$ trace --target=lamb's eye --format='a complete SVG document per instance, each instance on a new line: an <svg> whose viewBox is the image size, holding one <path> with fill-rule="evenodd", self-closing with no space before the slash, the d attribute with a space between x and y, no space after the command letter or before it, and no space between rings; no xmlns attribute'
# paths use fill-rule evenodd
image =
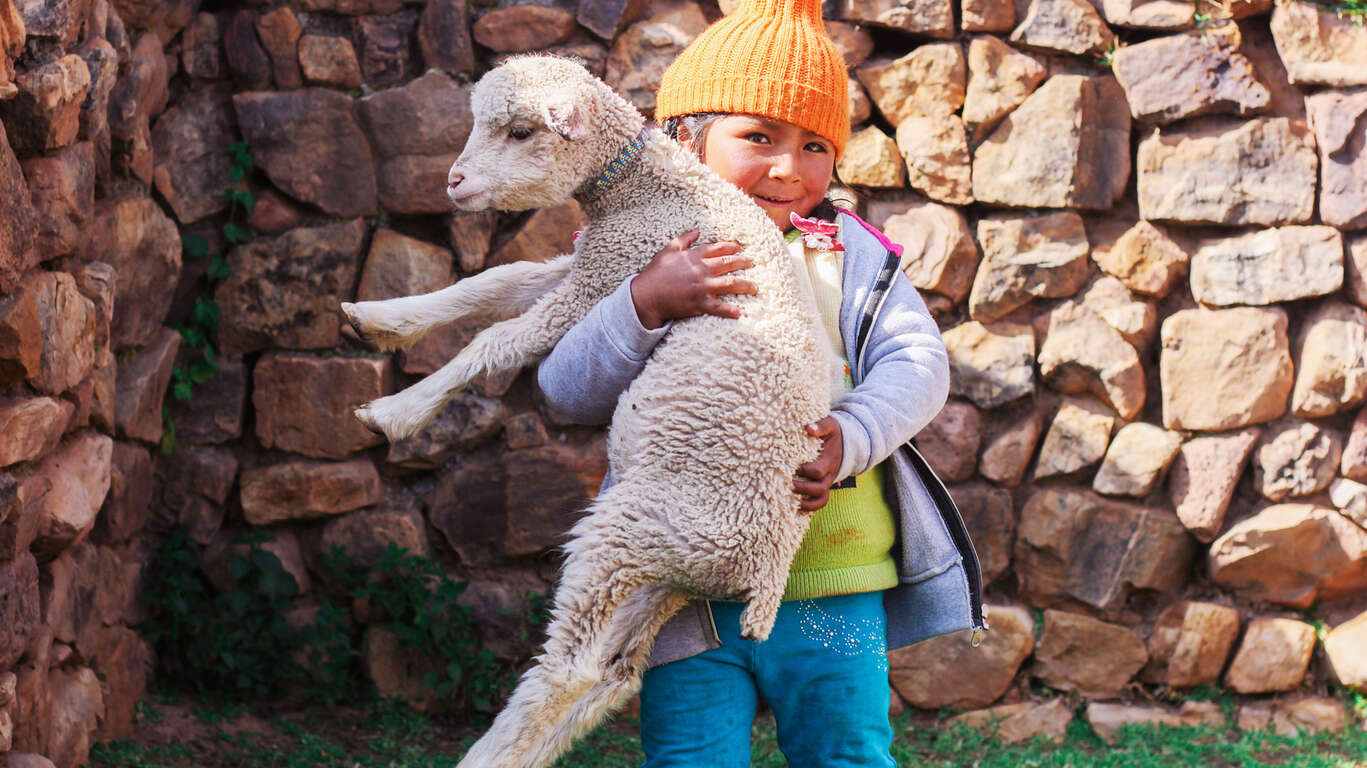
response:
<svg viewBox="0 0 1367 768"><path fill-rule="evenodd" d="M531 128L522 126L516 126L509 129L509 136L514 139L519 141L527 139L533 132Z"/></svg>

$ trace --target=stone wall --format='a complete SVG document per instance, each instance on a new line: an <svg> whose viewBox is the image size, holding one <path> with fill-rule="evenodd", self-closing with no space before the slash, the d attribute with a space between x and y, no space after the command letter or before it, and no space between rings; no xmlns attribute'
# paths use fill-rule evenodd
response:
<svg viewBox="0 0 1367 768"><path fill-rule="evenodd" d="M917 442L954 490L983 560L992 628L980 648L952 635L892 655L897 705L994 711L1014 733L1060 732L1072 710L1030 682L1088 697L1091 722L1106 735L1126 719L1203 719L1211 709L1126 706L1137 683L1179 691L1210 683L1242 695L1241 725L1344 724L1330 683L1367 684L1367 282L1367 28L1321 4L1164 0L849 0L827 4L831 31L851 66L853 137L838 169L867 218L906 246L905 270L939 318L953 363L953 397ZM219 562L243 531L265 529L309 606L309 572L333 545L367 561L388 541L440 559L472 584L467 594L495 648L516 655L506 610L554 579L554 547L603 476L602 433L548 421L529 375L486 380L460 396L418 438L388 446L353 422L350 408L432 372L478 329L462 322L397 355L377 355L342 327L337 303L429 291L490 266L564 252L582 220L575 204L524 214L450 214L443 192L445 173L470 131L469 83L510 51L540 50L578 56L648 113L663 66L724 9L682 0L600 0L491 8L458 0L312 0L201 5L200 0L0 0L0 751L44 754L59 766L81 765L92 741L126 734L152 668L136 591L159 535L178 522ZM191 361L177 330L203 295L220 306L219 372L185 403L166 397L174 363ZM201 236L219 253L233 182L230 146L250 145L254 242L227 250L228 278L208 280L209 259L184 258L182 240ZM177 439L169 456L156 449L171 423Z"/></svg>

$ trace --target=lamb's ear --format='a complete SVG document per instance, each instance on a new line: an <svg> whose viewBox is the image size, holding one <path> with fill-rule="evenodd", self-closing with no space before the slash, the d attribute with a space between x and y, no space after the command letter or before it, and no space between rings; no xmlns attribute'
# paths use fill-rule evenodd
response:
<svg viewBox="0 0 1367 768"><path fill-rule="evenodd" d="M587 117L587 110L577 103L571 93L554 96L542 107L542 116L547 126L567 141L577 141L586 137L590 130Z"/></svg>

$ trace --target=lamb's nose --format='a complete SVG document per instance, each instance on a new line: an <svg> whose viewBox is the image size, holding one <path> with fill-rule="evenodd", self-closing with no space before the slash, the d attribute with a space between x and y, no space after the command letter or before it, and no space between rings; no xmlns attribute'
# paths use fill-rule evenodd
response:
<svg viewBox="0 0 1367 768"><path fill-rule="evenodd" d="M452 171L448 176L448 190L453 190L462 182L464 178L463 174Z"/></svg>

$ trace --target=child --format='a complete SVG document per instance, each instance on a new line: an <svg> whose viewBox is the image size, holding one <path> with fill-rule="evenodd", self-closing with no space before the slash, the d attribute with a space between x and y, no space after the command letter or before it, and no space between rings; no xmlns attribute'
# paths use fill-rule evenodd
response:
<svg viewBox="0 0 1367 768"><path fill-rule="evenodd" d="M820 0L744 0L736 12L712 25L682 53L663 76L655 117L713 170L749 194L787 234L799 274L808 278L832 346L847 362L849 389L808 433L823 440L819 457L799 468L793 486L803 510L813 513L811 527L796 555L773 633L764 644L739 639L740 602L695 601L661 630L642 689L641 726L647 766L747 766L750 758L750 727L761 695L776 715L780 748L794 767L892 766L887 650L951 631L983 627L979 569L964 527L943 487L907 441L941 409L948 391L947 353L922 300L899 270L900 249L848 211L837 210L824 199L849 131L846 69L820 19ZM720 296L754 292L756 286L733 273L750 265L731 243L695 245L696 232L680 236L566 334L539 368L539 384L552 411L564 421L607 424L617 401L674 321L703 314L740 317Z"/></svg>

